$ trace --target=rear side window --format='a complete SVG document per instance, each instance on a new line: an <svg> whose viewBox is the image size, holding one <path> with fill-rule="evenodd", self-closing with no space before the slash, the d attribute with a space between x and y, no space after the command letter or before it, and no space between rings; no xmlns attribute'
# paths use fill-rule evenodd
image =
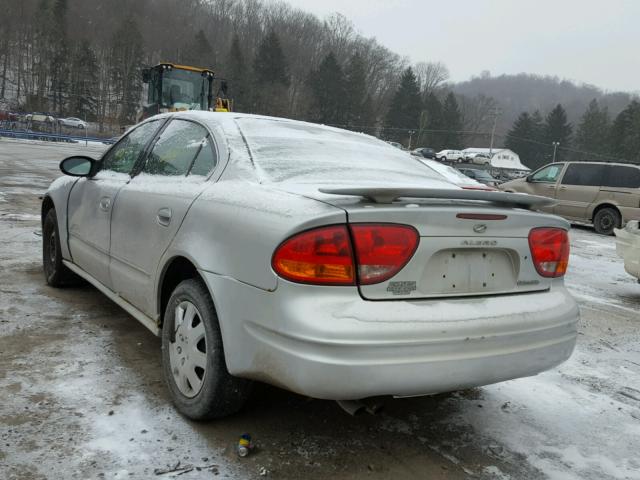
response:
<svg viewBox="0 0 640 480"><path fill-rule="evenodd" d="M625 188L640 188L640 168L635 167L615 166L608 167L609 172L602 186L610 187Z"/></svg>
<svg viewBox="0 0 640 480"><path fill-rule="evenodd" d="M102 170L113 171L113 172L129 174L140 155L156 131L159 126L159 121L152 121L141 125L133 130L122 139L107 153L102 162Z"/></svg>
<svg viewBox="0 0 640 480"><path fill-rule="evenodd" d="M562 185L591 186L599 186L603 185L609 168L605 165L573 163L569 165L565 174L562 180Z"/></svg>
<svg viewBox="0 0 640 480"><path fill-rule="evenodd" d="M173 120L162 133L155 144L147 159L142 171L148 174L170 176L185 176L194 166L197 170L199 175L206 175L214 166L215 162L209 139L209 133L205 128L195 123L183 120Z"/></svg>

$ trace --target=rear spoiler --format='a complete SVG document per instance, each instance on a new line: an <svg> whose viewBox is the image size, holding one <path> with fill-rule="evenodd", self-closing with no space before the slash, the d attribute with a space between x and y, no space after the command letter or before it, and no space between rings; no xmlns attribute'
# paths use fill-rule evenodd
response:
<svg viewBox="0 0 640 480"><path fill-rule="evenodd" d="M375 203L384 204L390 204L394 201L403 198L440 199L454 200L483 201L503 206L524 208L533 210L540 207L555 204L555 200L544 197L518 193L497 192L476 190L415 188L373 187L345 187L341 188L320 188L319 191L326 194L353 196L360 196Z"/></svg>

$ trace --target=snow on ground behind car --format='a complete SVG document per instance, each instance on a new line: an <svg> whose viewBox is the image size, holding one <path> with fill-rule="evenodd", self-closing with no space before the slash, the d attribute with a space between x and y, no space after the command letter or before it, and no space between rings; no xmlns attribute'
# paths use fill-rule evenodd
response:
<svg viewBox="0 0 640 480"><path fill-rule="evenodd" d="M249 408L236 417L200 425L181 418L170 405L160 372L160 342L143 327L90 286L55 291L43 285L38 195L58 173L57 166L62 156L86 152L81 146L62 146L0 141L0 362L0 478L96 478L101 472L107 478L151 477L155 469L177 464L201 466L216 464L222 477L255 478L264 467L275 478L388 478L415 475L452 479L463 478L507 479L540 478L563 479L640 479L640 464L637 453L640 434L640 286L625 271L615 252L614 238L596 235L590 228L575 227L571 232L572 252L566 283L580 304L582 315L578 345L572 358L557 369L532 377L452 394L387 401L380 415L349 418L333 402L313 401L271 388L259 389ZM232 452L238 436L246 431L252 434L260 449L241 461ZM193 471L178 478L211 478L211 472Z"/></svg>

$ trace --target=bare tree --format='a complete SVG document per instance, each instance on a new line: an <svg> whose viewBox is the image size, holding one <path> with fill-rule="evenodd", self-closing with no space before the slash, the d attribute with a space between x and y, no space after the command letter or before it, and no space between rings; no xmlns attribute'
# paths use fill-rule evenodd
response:
<svg viewBox="0 0 640 480"><path fill-rule="evenodd" d="M431 93L433 93L449 79L450 75L449 71L445 64L441 62L420 62L416 64L414 69L420 85L424 98Z"/></svg>

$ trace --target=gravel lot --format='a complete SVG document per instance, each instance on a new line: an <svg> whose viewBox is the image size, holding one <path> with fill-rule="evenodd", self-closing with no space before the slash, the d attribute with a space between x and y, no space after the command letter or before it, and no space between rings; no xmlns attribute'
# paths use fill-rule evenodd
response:
<svg viewBox="0 0 640 480"><path fill-rule="evenodd" d="M173 478L233 478L380 479L384 478L577 479L640 479L640 285L624 272L621 260L616 256L614 238L598 236L591 229L576 227L571 231L572 253L567 283L581 305L582 318L578 346L572 358L557 369L532 377L447 395L387 401L381 414L349 417L333 402L312 400L266 386L258 386L247 409L232 418L200 425L180 417L171 406L161 376L159 339L91 287L58 290L46 287L41 269L41 245L38 196L58 174L57 163L70 154L100 155L103 145L56 145L0 139L0 479ZM239 459L233 450L239 434L250 432L258 446L248 458ZM157 475L158 471L178 465L177 471Z"/></svg>

